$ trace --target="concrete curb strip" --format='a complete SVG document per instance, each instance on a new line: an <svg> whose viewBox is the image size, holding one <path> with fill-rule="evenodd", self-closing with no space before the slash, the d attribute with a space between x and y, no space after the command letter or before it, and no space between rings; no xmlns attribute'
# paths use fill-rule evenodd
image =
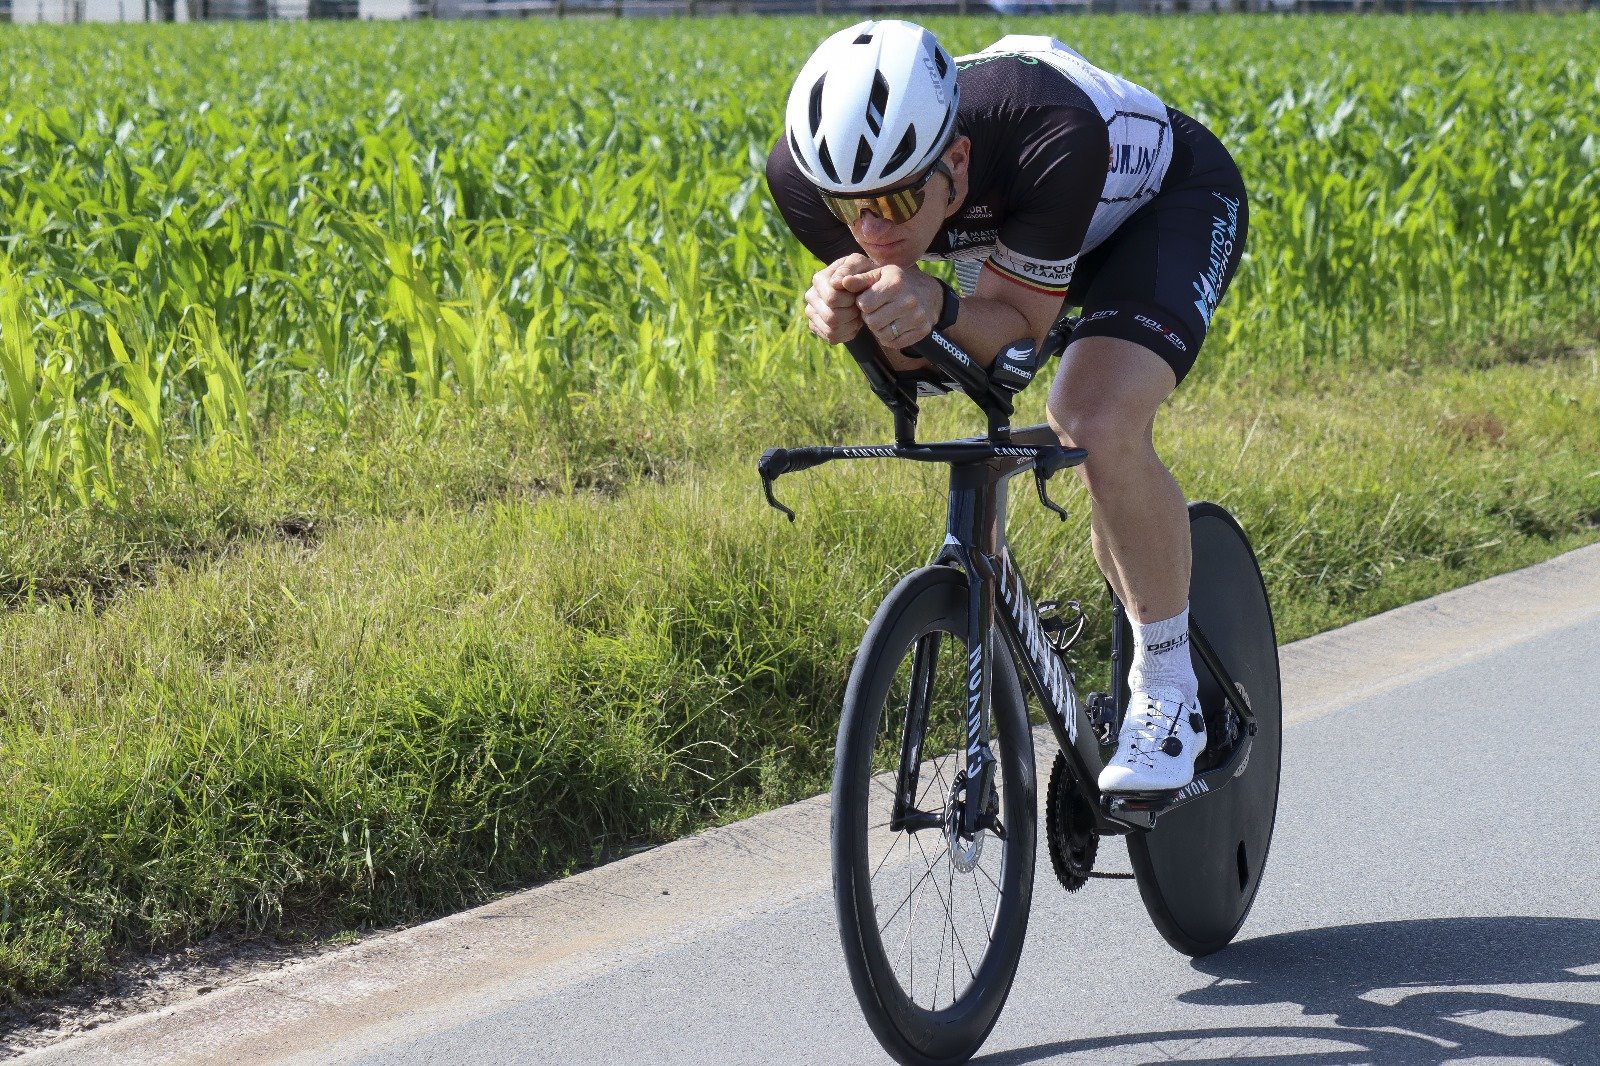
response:
<svg viewBox="0 0 1600 1066"><path fill-rule="evenodd" d="M328 1062L450 1018L481 1015L531 989L548 991L827 888L830 803L824 795L695 836L432 923L372 939L155 1012L118 1021L16 1060L27 1063ZM1493 651L1600 615L1600 544L1393 611L1282 648L1286 722L1317 718Z"/></svg>

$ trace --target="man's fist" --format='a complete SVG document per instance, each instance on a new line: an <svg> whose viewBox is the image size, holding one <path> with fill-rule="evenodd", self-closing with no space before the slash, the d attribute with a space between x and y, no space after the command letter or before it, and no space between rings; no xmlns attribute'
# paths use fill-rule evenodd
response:
<svg viewBox="0 0 1600 1066"><path fill-rule="evenodd" d="M914 266L910 268L886 265L847 274L835 283L855 298L855 308L862 322L885 349L893 352L924 339L930 335L943 301L943 291L937 280Z"/></svg>
<svg viewBox="0 0 1600 1066"><path fill-rule="evenodd" d="M874 263L864 254L853 253L817 271L805 295L806 315L811 332L828 343L839 344L854 338L863 326L862 318L857 306L857 292L841 286L841 279L860 275L873 269Z"/></svg>

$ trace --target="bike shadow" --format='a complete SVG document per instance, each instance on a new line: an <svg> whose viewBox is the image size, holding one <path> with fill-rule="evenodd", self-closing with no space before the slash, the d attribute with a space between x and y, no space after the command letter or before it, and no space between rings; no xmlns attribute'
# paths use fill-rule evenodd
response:
<svg viewBox="0 0 1600 1066"><path fill-rule="evenodd" d="M1233 1008L1295 1003L1320 1024L1243 1024L1063 1041L979 1057L985 1064L1019 1064L1075 1055L1086 1061L1133 1061L1147 1048L1147 1061L1232 1062L1242 1057L1282 1063L1311 1064L1377 1061L1418 1066L1487 1057L1567 1063L1600 1062L1600 921L1568 918L1490 917L1396 921L1299 931L1243 941L1192 963L1195 970L1215 978L1211 984L1176 997L1179 1003Z"/></svg>

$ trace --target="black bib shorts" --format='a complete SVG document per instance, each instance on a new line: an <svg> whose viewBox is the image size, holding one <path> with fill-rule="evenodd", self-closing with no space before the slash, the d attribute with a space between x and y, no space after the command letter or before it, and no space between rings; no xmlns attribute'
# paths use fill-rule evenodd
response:
<svg viewBox="0 0 1600 1066"><path fill-rule="evenodd" d="M1156 196L1120 226L1106 241L1080 258L1066 296L1066 305L1082 308L1081 321L1070 340L1103 335L1128 340L1154 351L1170 365L1180 383L1193 366L1215 310L1237 269L1248 233L1248 204L1242 177L1224 145L1198 121L1168 107L1174 138L1173 160Z"/></svg>

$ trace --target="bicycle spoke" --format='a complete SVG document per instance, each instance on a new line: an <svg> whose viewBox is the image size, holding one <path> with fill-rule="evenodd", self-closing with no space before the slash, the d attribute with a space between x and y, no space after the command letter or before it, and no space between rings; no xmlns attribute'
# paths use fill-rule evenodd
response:
<svg viewBox="0 0 1600 1066"><path fill-rule="evenodd" d="M954 862L947 864L947 880L945 905L946 924L950 931L952 944L950 953L951 971L950 991L952 1006L956 998L956 946L960 941L953 911L953 886Z"/></svg>
<svg viewBox="0 0 1600 1066"><path fill-rule="evenodd" d="M879 927L880 933L911 900L917 890L928 877L932 875L937 859L930 861L928 866L916 883L909 891L907 895L885 921ZM924 859L927 854L924 850ZM920 849L920 841L917 841ZM916 839L913 834L912 839Z"/></svg>
<svg viewBox="0 0 1600 1066"><path fill-rule="evenodd" d="M879 862L877 867L873 872L869 880L875 881L879 873L887 862L888 859L899 845L905 834L898 834L895 841L885 853L883 857Z"/></svg>
<svg viewBox="0 0 1600 1066"><path fill-rule="evenodd" d="M978 880L976 874L977 867L968 872L974 886L974 892L979 904L980 912L983 916L986 939L992 943L992 922L989 916L987 909L984 905L981 884Z"/></svg>
<svg viewBox="0 0 1600 1066"><path fill-rule="evenodd" d="M932 998L933 1009L937 1009L939 984L942 977L942 970L944 954L944 930L949 928L948 920L941 930L939 953L935 967L935 983Z"/></svg>
<svg viewBox="0 0 1600 1066"><path fill-rule="evenodd" d="M912 903L911 910L907 917L905 939L905 950L908 962L908 987L914 989L915 985L915 948L912 938L912 933L915 927L916 906ZM916 888L914 884L908 891L907 902L911 902L916 892ZM910 867L908 863L908 882L910 878Z"/></svg>

